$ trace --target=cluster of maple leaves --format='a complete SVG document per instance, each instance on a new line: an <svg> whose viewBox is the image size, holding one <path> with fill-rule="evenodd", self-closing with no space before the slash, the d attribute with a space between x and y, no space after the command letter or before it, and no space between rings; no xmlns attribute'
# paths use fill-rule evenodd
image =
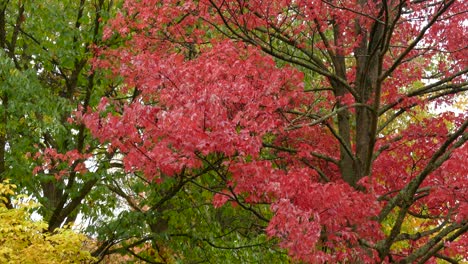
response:
<svg viewBox="0 0 468 264"><path fill-rule="evenodd" d="M468 10L465 1L385 1L386 9L376 1L270 1L147 1L125 1L122 11L106 28L104 38L121 38L125 43L118 48L96 47L95 68L106 69L125 80L119 92L125 99L103 97L97 108L77 112L76 119L86 124L93 134L109 146L109 151L122 153L126 171L141 171L150 179L160 181L168 177L202 169L210 155L222 156L222 164L229 179L225 193L216 194L213 203L219 207L237 195L243 195L249 203L270 203L274 214L265 232L278 238L293 258L313 263L349 261L367 262L403 259L429 244L431 237L423 234L445 221L463 234L443 245L440 251L449 256L464 256L467 244L466 229L468 215L467 176L466 114L417 115L429 109L433 102L452 104L450 95L466 89L467 55L463 33L467 20L459 13ZM347 146L334 130L337 112L347 111L352 118L356 115L356 108L365 104L378 112L376 124L393 124L393 131L384 126L376 134L371 173L358 180L358 188L342 179L340 147ZM382 18L394 32L382 40L388 48L381 61L380 95L368 100L359 95L360 69L352 61L362 42L368 41L363 33L380 34L376 28ZM414 229L416 239L408 239L395 228L388 235L381 226L389 217L388 208L399 214L391 205L402 190L409 190L419 177L418 187L413 196L408 215L425 218L424 223ZM312 62L309 68L316 73L313 86L326 88L340 83L350 91L342 95L334 89L309 89L304 86L307 55ZM399 238L409 242L408 246L385 251L381 241L396 242ZM340 69L329 70L341 59L346 60L345 79L336 77ZM437 72L436 80L432 85L422 82L429 72ZM277 50L289 48L302 51L301 56L285 52L285 58ZM320 60L312 53L315 49L324 51ZM291 64L279 66L273 57ZM349 133L371 133L356 128ZM357 143L353 143L347 151L355 152ZM339 28L342 36L330 36Z"/></svg>

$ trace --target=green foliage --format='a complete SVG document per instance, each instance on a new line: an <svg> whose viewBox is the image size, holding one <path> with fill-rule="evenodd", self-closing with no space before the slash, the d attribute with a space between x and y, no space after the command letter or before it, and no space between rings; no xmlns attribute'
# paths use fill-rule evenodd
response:
<svg viewBox="0 0 468 264"><path fill-rule="evenodd" d="M110 187L119 202L120 213L112 217L103 217L97 220L94 225L89 226L88 232L96 234L101 242L117 243L101 254L127 256L127 260L133 253L139 256L133 260L142 259L148 261L168 263L217 263L221 258L228 263L256 263L261 262L288 263L288 258L284 252L275 246L276 241L266 237L262 232L267 223L252 213L254 211L267 220L270 216L268 205L259 205L255 206L244 204L241 197L237 197L242 204L233 201L225 206L215 209L212 204L214 193L221 191L222 181L212 173L205 173L192 181L181 184L181 179L169 178L159 184L148 182L142 178L125 176L115 179ZM103 258L111 263L117 263L115 259ZM248 206L249 211L241 206ZM178 192L172 192L179 188Z"/></svg>
<svg viewBox="0 0 468 264"><path fill-rule="evenodd" d="M13 1L3 2L1 11L5 19L0 21L0 32L5 38L0 41L0 140L0 149L5 149L4 155L0 155L0 179L10 178L23 193L33 196L41 205L37 210L52 230L66 223L72 223L82 209L88 215L101 213L97 207L90 208L80 201L85 199L96 200L103 196L103 188L93 188L95 183L102 177L107 177L107 162L97 162L92 173L79 173L72 171L81 160L70 165L65 161L55 167L41 172L33 177L32 172L35 167L43 164L43 160L40 156L47 149L53 149L58 153L63 154L72 150L91 155L96 154L99 143L91 139L82 125L68 122L79 106L88 107L97 103L110 82L97 73L92 73L90 60L92 56L91 45L96 45L100 38L102 23L110 11L113 1ZM59 179L55 178L57 170L67 170L68 174Z"/></svg>

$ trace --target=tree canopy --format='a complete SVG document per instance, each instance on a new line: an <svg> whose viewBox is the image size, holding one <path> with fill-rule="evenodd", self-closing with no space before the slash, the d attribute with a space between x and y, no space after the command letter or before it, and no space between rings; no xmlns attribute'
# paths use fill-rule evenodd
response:
<svg viewBox="0 0 468 264"><path fill-rule="evenodd" d="M116 97L127 96L118 90L122 78L111 78L99 69L91 69L97 46L119 46L123 41L118 39L102 41L102 26L122 5L117 1L67 1L59 0L37 2L31 1L3 1L0 10L0 37L2 49L0 53L0 83L1 111L0 156L0 179L8 179L18 187L17 192L35 201L39 205L32 209L36 218L42 218L43 222L27 222L33 225L47 228L49 232L55 232L66 226L75 225L74 230L80 230L95 241L89 249L98 262L116 263L129 261L156 262L186 261L191 262L214 262L218 259L234 262L247 262L253 259L268 261L285 261L287 256L275 246L275 241L269 240L261 231L267 223L252 216L251 211L225 207L215 211L211 203L214 190L220 189L220 183L206 174L190 182L182 178L160 184L150 181L138 173L128 173L122 170L121 153L107 153L108 144L94 139L83 125L72 121L72 116L96 106L102 96ZM10 210L18 207L6 196L6 207ZM267 205L263 205L262 210L268 215ZM24 220L29 221L30 213L24 215ZM40 258L41 251L31 257Z"/></svg>
<svg viewBox="0 0 468 264"><path fill-rule="evenodd" d="M463 13L467 5L462 1L339 1L148 1L136 2L128 1L104 33L104 38L123 37L126 43L117 48L102 48L98 67L107 67L125 80L121 91L133 96L126 100L102 100L96 111L79 118L102 140L110 143L112 150L124 153L124 166L127 171L141 171L150 179L163 181L168 177L196 178L200 171L213 171L226 182L225 190L214 197L215 206L220 206L229 201L236 202L240 195L246 203L270 203L273 213L265 232L280 239L280 244L295 258L310 262L343 261L425 262L436 257L449 258L464 254L467 224L466 181L467 170L462 161L466 158L466 114L445 113L424 116L408 122L418 111L429 111L436 104L451 104L458 93L466 91L466 43L460 40L466 29ZM404 222L414 217L426 220L412 233L401 232ZM391 226L386 234L379 227L383 222ZM409 243L407 247L394 247L400 240ZM385 128L396 124L398 128L393 131ZM213 156L221 160L213 165ZM310 74L308 84L303 80Z"/></svg>
<svg viewBox="0 0 468 264"><path fill-rule="evenodd" d="M15 147L36 145L25 172L37 164L34 181L15 178L44 204L42 211L51 231L76 219L80 213L93 224L88 230L100 242L93 254L101 260L114 253L125 254L147 262L209 262L221 258L232 261L265 260L287 261L285 251L291 260L312 263L435 263L440 260L456 263L467 259L468 227L467 105L466 100L468 61L466 39L468 2L455 0L381 1L287 1L167 0L123 1L117 4L101 0L89 5L84 1L67 5L57 1L50 10L71 12L50 35L33 36L34 28L26 28L28 6L19 1L18 5L4 4L1 40L6 68L11 74L2 74L3 140L2 175L16 171L5 165L6 157L26 158ZM14 101L29 101L10 91L19 80L57 100L40 108L15 109ZM27 136L13 136L12 130L29 127ZM32 57L36 66L33 71L24 66ZM47 112L53 104L55 111Z"/></svg>

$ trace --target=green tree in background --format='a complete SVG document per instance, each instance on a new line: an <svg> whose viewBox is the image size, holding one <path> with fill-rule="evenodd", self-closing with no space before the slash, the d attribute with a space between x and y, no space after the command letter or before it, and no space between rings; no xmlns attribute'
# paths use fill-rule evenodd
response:
<svg viewBox="0 0 468 264"><path fill-rule="evenodd" d="M77 169L86 155L92 154L96 146L88 137L84 127L70 124L67 120L79 104L87 106L98 96L103 93L104 85L97 84L96 75L90 72L90 61L92 55L89 47L98 42L102 16L111 7L104 0L90 4L85 1L3 1L1 7L0 21L1 69L2 132L0 160L1 178L10 178L43 205L40 210L51 231L68 223L73 223L85 198L103 175L98 170L93 174ZM52 167L32 178L31 170L46 161L38 157L35 153L45 153L50 149L68 156L64 164L48 164ZM59 169L67 170L67 177L55 177Z"/></svg>

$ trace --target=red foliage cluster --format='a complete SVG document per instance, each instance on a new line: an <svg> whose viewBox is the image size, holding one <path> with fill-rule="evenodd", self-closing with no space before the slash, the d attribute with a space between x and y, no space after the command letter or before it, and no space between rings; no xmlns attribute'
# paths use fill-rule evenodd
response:
<svg viewBox="0 0 468 264"><path fill-rule="evenodd" d="M50 174L54 175L56 179L58 179L67 176L71 173L78 173L83 174L89 172L85 165L84 161L90 157L91 157L91 154L84 154L80 153L76 150L72 150L67 152L63 154L58 152L53 148L45 148L44 151L36 153L36 154L33 158L40 161L41 165L34 168L33 173L35 175L41 171L46 171Z"/></svg>
<svg viewBox="0 0 468 264"><path fill-rule="evenodd" d="M450 95L466 90L467 55L463 32L466 28L466 19L459 13L468 10L466 1L334 1L207 1L146 1L125 1L122 13L114 18L105 32L104 38L122 38L125 42L120 48L99 48L95 67L108 69L125 80L121 91L128 99L103 98L98 108L79 118L99 138L123 154L126 171L142 171L150 179L158 179L205 167L204 158L212 154L220 155L230 180L226 187L226 193L215 195L214 205L220 206L232 198L229 194L243 195L249 203L269 202L274 213L266 232L279 238L294 258L313 263L349 261L361 262L434 259L417 251L433 242L438 233L451 228L463 232L451 240L449 231L439 251L452 257L465 254L468 204L466 115L446 114L418 119L398 119L416 106L427 111L432 101L451 103ZM412 239L400 233L397 220L389 236L384 234L379 224L386 220L390 212L414 215L433 219L427 227L441 226L433 233ZM330 88L311 93L304 90L303 69L317 73L315 84ZM346 153L351 153L357 184L344 180ZM390 246L401 240L408 240L411 246L398 250ZM376 69L366 69L361 61L364 56L377 56L366 62ZM398 131L386 131L380 124L397 124ZM299 67L277 66L273 57ZM348 135L341 126L343 118L350 118ZM363 151L363 146L371 149L370 155ZM424 78L434 79L425 85ZM367 55L358 54L375 49ZM379 23L387 26L379 29Z"/></svg>

